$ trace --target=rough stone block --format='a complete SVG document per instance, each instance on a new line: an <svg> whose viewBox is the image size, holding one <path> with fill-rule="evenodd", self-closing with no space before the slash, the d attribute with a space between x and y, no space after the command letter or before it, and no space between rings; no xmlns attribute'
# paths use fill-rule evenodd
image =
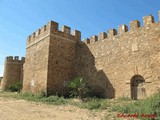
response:
<svg viewBox="0 0 160 120"><path fill-rule="evenodd" d="M119 26L118 29L118 33L120 34L128 31L128 26L127 26L123 24L124 25Z"/></svg>
<svg viewBox="0 0 160 120"><path fill-rule="evenodd" d="M63 26L62 28L62 32L67 33L65 34L70 34L71 28L67 26Z"/></svg>
<svg viewBox="0 0 160 120"><path fill-rule="evenodd" d="M101 40L105 39L106 37L107 39L107 33L103 32L102 32L100 33L99 34L98 39Z"/></svg>
<svg viewBox="0 0 160 120"><path fill-rule="evenodd" d="M83 43L90 44L90 40L91 39L87 38L83 40L85 42Z"/></svg>
<svg viewBox="0 0 160 120"><path fill-rule="evenodd" d="M108 30L108 38L110 38L116 35L117 35L117 30L113 28L113 29Z"/></svg>
<svg viewBox="0 0 160 120"><path fill-rule="evenodd" d="M140 22L138 20L134 20L130 22L130 30L134 30L140 27Z"/></svg>
<svg viewBox="0 0 160 120"><path fill-rule="evenodd" d="M154 17L152 15L148 15L148 16L143 17L143 23L144 25L148 25L154 23Z"/></svg>
<svg viewBox="0 0 160 120"><path fill-rule="evenodd" d="M90 42L91 44L97 42L98 41L98 37L95 35L90 37Z"/></svg>

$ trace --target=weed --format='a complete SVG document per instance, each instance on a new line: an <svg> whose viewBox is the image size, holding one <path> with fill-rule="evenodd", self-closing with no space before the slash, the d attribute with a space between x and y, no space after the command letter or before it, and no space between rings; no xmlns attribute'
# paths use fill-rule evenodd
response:
<svg viewBox="0 0 160 120"><path fill-rule="evenodd" d="M22 82L17 82L13 84L8 87L7 91L14 92L20 92L20 91L22 88Z"/></svg>

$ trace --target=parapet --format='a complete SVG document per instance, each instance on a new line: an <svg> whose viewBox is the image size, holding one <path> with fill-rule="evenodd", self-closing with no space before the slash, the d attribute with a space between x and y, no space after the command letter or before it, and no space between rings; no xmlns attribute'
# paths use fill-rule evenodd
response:
<svg viewBox="0 0 160 120"><path fill-rule="evenodd" d="M71 28L67 26L63 25L65 26L63 26L61 32L59 29L58 31L59 24L57 22L51 21L49 22L45 25L32 34L28 36L27 41L27 46L29 46L34 43L40 40L40 39L44 39L46 37L50 35L54 35L66 38L72 40L76 42L76 41L80 41L81 39L81 32L77 30L74 30L71 35Z"/></svg>
<svg viewBox="0 0 160 120"><path fill-rule="evenodd" d="M76 40L79 40L77 41L81 40L81 32L77 30L73 30L72 33L72 34Z"/></svg>
<svg viewBox="0 0 160 120"><path fill-rule="evenodd" d="M153 23L154 23L154 17L151 15L147 15L149 16L144 16L143 19L144 27L145 25L149 25Z"/></svg>
<svg viewBox="0 0 160 120"><path fill-rule="evenodd" d="M117 30L113 28L109 30L108 31L108 37L110 38L116 35L117 35Z"/></svg>
<svg viewBox="0 0 160 120"><path fill-rule="evenodd" d="M63 31L65 35L66 34L70 35L71 28L67 26L63 25L65 26L62 26L62 33Z"/></svg>
<svg viewBox="0 0 160 120"><path fill-rule="evenodd" d="M101 32L100 34L99 32L98 40L102 40L106 38L107 38L107 33L103 32Z"/></svg>
<svg viewBox="0 0 160 120"><path fill-rule="evenodd" d="M118 34L121 34L128 31L128 26L127 26L124 24L118 27Z"/></svg>
<svg viewBox="0 0 160 120"><path fill-rule="evenodd" d="M24 63L25 61L25 57L21 57L21 58L20 60L18 56L12 57L14 56L8 56L7 58L6 56L5 62L8 63L8 62L11 63Z"/></svg>
<svg viewBox="0 0 160 120"><path fill-rule="evenodd" d="M90 37L90 42L91 44L94 43L98 41L98 37L95 35L94 35Z"/></svg>
<svg viewBox="0 0 160 120"><path fill-rule="evenodd" d="M90 44L90 40L91 39L87 38L83 40L85 42L83 43Z"/></svg>
<svg viewBox="0 0 160 120"><path fill-rule="evenodd" d="M108 31L107 33L103 32L99 33L98 37L98 39L96 35L90 37L90 39L87 38L86 40L85 38L83 42L86 44L92 44L98 41L104 40L105 39L109 39L117 36L121 36L121 34L124 34L125 36L125 33L132 31L134 32L135 31L138 29L144 28L143 27L143 26L141 26L139 21L138 20L134 20L129 23L130 25L130 30L128 30L128 26L124 24L120 25L118 28L118 33L117 30L113 28L109 30ZM143 17L143 22L144 27L150 25L153 25L155 23L154 18L151 14L148 15ZM159 23L160 21L160 10L158 13Z"/></svg>
<svg viewBox="0 0 160 120"><path fill-rule="evenodd" d="M134 20L130 22L130 30L134 30L140 27L140 22L138 20Z"/></svg>

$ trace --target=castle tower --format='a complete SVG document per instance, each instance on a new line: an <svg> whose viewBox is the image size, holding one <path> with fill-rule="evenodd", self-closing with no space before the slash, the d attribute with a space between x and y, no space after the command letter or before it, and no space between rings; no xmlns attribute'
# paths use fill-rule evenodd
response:
<svg viewBox="0 0 160 120"><path fill-rule="evenodd" d="M67 81L73 79L75 75L74 66L76 47L77 42L79 41L81 37L81 33L80 32L76 30L71 34L70 32L70 28L66 26L63 26L61 31L58 30L58 23L51 21L46 25L45 25L30 36L28 37L26 51L26 58L24 75L23 90L24 91L29 91L33 93L43 92L48 95L53 94L65 94L67 93L67 89L66 87Z"/></svg>
<svg viewBox="0 0 160 120"><path fill-rule="evenodd" d="M2 78L1 86L2 90L6 90L9 86L19 81L22 81L23 79L23 65L25 61L25 59L23 56L20 61L18 56L15 56L13 59L13 56L8 56L10 57L6 57L4 71L3 80Z"/></svg>

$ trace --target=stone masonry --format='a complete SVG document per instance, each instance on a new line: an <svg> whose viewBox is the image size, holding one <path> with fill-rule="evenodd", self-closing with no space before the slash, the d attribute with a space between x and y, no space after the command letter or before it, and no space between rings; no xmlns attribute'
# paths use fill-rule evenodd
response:
<svg viewBox="0 0 160 120"><path fill-rule="evenodd" d="M154 93L160 89L160 47L160 23L155 23L152 15L147 16L143 17L143 26L140 26L140 22L136 20L130 21L130 29L128 32L128 28L125 24L118 27L118 32L114 29L108 30L108 34L104 33L100 33L98 37L93 35L90 39L86 39L78 45L77 62L77 71L78 75L86 77L93 84L99 85L102 91L101 90L101 94L108 98L123 97L121 96L131 97L134 99L140 99L150 95Z"/></svg>
<svg viewBox="0 0 160 120"><path fill-rule="evenodd" d="M79 31L75 30L72 34L71 36L70 32L70 28L66 26L63 26L61 31L58 30L58 23L52 21L38 30L30 36L29 36L27 41L26 58L24 75L23 90L24 91L29 91L33 93L42 92L43 92L48 95L53 94L65 94L67 93L67 89L66 85L67 81L72 79L75 77L75 73L74 66L75 64L76 46L81 37L81 35Z"/></svg>
<svg viewBox="0 0 160 120"><path fill-rule="evenodd" d="M63 26L61 32L58 28L58 23L51 21L38 30L28 37L27 41L26 54L24 73L23 86L23 92L31 92L35 94L39 92L44 92L46 95L57 94L65 95L68 94L67 82L78 76L84 77L95 90L95 94L99 96L107 98L130 97L133 99L142 99L160 90L160 44L160 22L154 22L154 18L151 14L147 16L143 17L143 25L140 25L140 23L137 19L130 22L130 30L127 25L122 25L118 27L118 32L115 28L108 30L108 33L102 32L97 36L95 35L88 38L81 42L81 33L75 29L71 35L70 31L70 27ZM160 11L158 14L160 20Z"/></svg>
<svg viewBox="0 0 160 120"><path fill-rule="evenodd" d="M8 56L10 57L6 57L5 64L3 77L1 83L1 88L2 90L6 90L9 86L16 83L20 81L23 81L23 65L25 61L25 59L23 56L20 61L18 56L15 56L13 59L13 56Z"/></svg>

